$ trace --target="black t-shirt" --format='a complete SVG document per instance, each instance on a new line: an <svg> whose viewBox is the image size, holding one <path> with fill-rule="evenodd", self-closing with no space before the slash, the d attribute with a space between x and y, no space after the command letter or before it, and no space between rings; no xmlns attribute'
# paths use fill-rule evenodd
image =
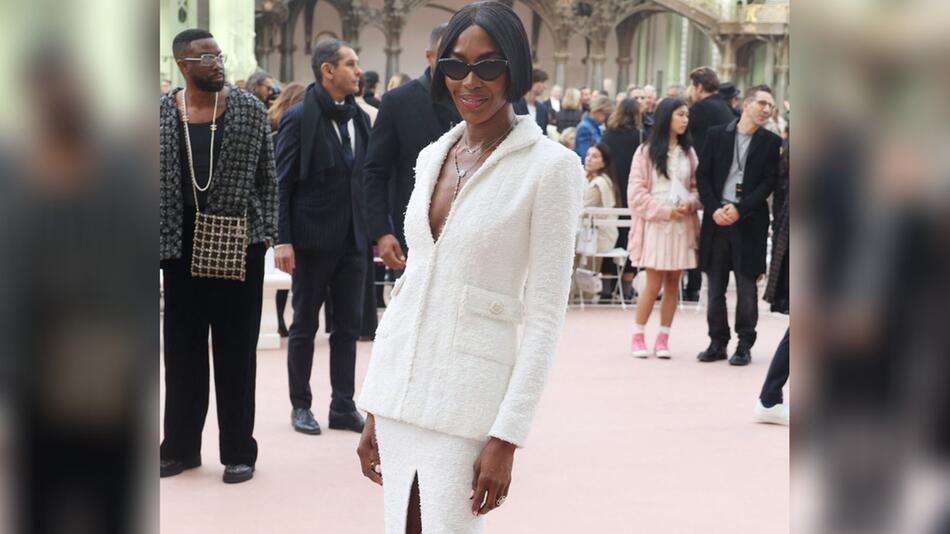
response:
<svg viewBox="0 0 950 534"><path fill-rule="evenodd" d="M189 130L195 174L195 178L199 187L204 188L208 183L210 166L211 144L211 122L207 123L189 123ZM184 123L179 120L180 152L183 203L186 211L195 212L195 203L191 174L188 156L188 147L184 135ZM217 167L227 114L226 109L216 121L216 130L214 138L214 162ZM206 207L209 190L204 192L196 191L201 210Z"/></svg>

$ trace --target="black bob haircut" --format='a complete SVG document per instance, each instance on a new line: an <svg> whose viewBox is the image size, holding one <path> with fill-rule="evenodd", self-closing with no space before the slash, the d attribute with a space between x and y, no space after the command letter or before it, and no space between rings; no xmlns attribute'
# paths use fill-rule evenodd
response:
<svg viewBox="0 0 950 534"><path fill-rule="evenodd" d="M195 28L184 30L176 35L173 41L173 54L176 59L180 59L188 47L193 41L214 38L214 36L209 32L202 29Z"/></svg>
<svg viewBox="0 0 950 534"><path fill-rule="evenodd" d="M476 25L485 30L499 48L502 56L508 60L506 98L509 103L517 102L532 87L532 62L529 41L522 22L513 10L506 5L496 1L482 1L469 4L454 14L449 22L439 47L438 59L449 57L460 34L470 27ZM439 67L437 76L433 76L431 88L432 98L438 101L448 94L445 82L445 76Z"/></svg>

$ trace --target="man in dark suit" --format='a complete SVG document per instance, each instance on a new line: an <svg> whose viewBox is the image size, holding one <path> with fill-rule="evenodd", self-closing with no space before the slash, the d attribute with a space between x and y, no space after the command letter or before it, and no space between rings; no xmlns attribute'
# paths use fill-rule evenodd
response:
<svg viewBox="0 0 950 534"><path fill-rule="evenodd" d="M693 140L693 146L697 154L701 156L708 129L715 126L728 124L736 119L729 106L719 95L720 81L715 71L708 67L699 67L690 72L690 80L691 84L688 90L693 104L690 109L688 127ZM684 296L684 301L698 302L702 283L702 277L699 269L692 269L687 272Z"/></svg>
<svg viewBox="0 0 950 534"><path fill-rule="evenodd" d="M278 244L275 248L275 262L278 268L292 274L293 318L288 340L288 368L293 427L302 433L319 434L321 430L311 411L312 394L309 386L319 311L329 288L334 312L330 348L330 375L332 398L329 414L329 428L362 432L363 420L354 403L356 343L360 328L365 267L364 255L368 245L362 190L362 170L370 129L368 117L355 102L361 72L355 51L342 41L332 39L316 44L311 63L317 80L307 88L303 101L289 108L282 116L277 137L278 217Z"/></svg>
<svg viewBox="0 0 950 534"><path fill-rule="evenodd" d="M728 124L710 128L697 171L697 185L704 210L700 241L699 267L708 275L708 303L707 318L711 345L698 355L699 361L708 362L725 359L730 335L725 296L731 270L735 274L737 292L736 330L739 340L738 348L728 362L733 365L747 365L751 359L751 348L755 342L758 311L756 279L765 272L769 213L767 199L774 189L779 171L781 138L763 127L774 108L774 100L769 86L760 85L748 88L743 99L743 112L741 118Z"/></svg>
<svg viewBox="0 0 950 534"><path fill-rule="evenodd" d="M540 98L546 89L547 75L543 70L535 68L532 73L532 85L529 91L525 94L523 98L513 104L513 108L516 114L521 115L530 115L539 126L545 135L547 132L547 125L549 121L549 112L547 106Z"/></svg>
<svg viewBox="0 0 950 534"><path fill-rule="evenodd" d="M429 66L421 77L384 94L370 140L365 166L365 196L370 235L377 241L380 256L386 266L397 271L404 269L407 249L404 234L404 215L415 182L414 169L418 154L426 146L436 140L461 120L458 113L450 99L434 103L429 91L432 73L436 72L438 46L448 25L442 24L432 30L426 55Z"/></svg>

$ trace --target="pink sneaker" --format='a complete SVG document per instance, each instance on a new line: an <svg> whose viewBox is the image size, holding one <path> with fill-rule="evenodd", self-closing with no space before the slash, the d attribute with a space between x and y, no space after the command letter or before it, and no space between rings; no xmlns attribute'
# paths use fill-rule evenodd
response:
<svg viewBox="0 0 950 534"><path fill-rule="evenodd" d="M647 358L651 354L646 345L643 333L635 333L632 338L632 353L634 357L641 358Z"/></svg>
<svg viewBox="0 0 950 534"><path fill-rule="evenodd" d="M654 348L655 355L659 358L667 359L671 358L671 354L668 347L668 334L660 332L657 337Z"/></svg>

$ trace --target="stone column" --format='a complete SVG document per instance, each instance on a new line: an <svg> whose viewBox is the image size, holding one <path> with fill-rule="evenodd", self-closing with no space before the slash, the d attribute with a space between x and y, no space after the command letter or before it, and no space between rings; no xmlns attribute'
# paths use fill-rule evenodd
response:
<svg viewBox="0 0 950 534"><path fill-rule="evenodd" d="M258 66L255 56L255 0L209 0L209 30L215 37L223 52L229 57L225 66L227 78L231 81L245 79L256 70Z"/></svg>
<svg viewBox="0 0 950 534"><path fill-rule="evenodd" d="M776 104L783 114L784 110L783 102L788 98L787 93L789 81L788 48L788 38L787 36L780 41L776 51L776 59L778 64L775 68L775 85L774 87Z"/></svg>
<svg viewBox="0 0 950 534"><path fill-rule="evenodd" d="M296 49L293 43L293 32L296 20L292 18L283 24L281 31L281 39L280 52L281 56L280 73L280 79L284 82L289 82L294 80L294 63L293 56Z"/></svg>
<svg viewBox="0 0 950 534"><path fill-rule="evenodd" d="M735 81L736 73L736 51L734 37L730 35L724 35L717 43L721 56L721 61L719 69L719 76L721 81Z"/></svg>
<svg viewBox="0 0 950 534"><path fill-rule="evenodd" d="M385 79L381 80L381 85L384 89L390 78L400 72L399 62L399 58L401 51L401 34L406 22L405 13L399 10L391 0L387 0L384 10L383 19L384 33L386 42L384 47L384 51L386 55L386 70Z"/></svg>
<svg viewBox="0 0 950 534"><path fill-rule="evenodd" d="M616 31L618 45L617 62L618 66L617 83L617 92L625 92L627 87L630 83L631 78L630 73L630 66L632 62L632 50L636 18L630 17L617 26Z"/></svg>
<svg viewBox="0 0 950 534"><path fill-rule="evenodd" d="M617 84L617 92L625 92L630 82L630 66L632 62L632 58L628 57L618 57L616 61L618 65Z"/></svg>
<svg viewBox="0 0 950 534"><path fill-rule="evenodd" d="M570 27L565 25L561 25L555 29L554 36L554 53L553 55L555 63L554 82L556 85L560 85L563 89L567 89L566 82L566 71L567 63L570 57L569 53Z"/></svg>
<svg viewBox="0 0 950 534"><path fill-rule="evenodd" d="M591 52L590 56L591 66L591 85L592 89L603 90L604 72L604 68L606 60L606 34L602 35L597 35L591 42Z"/></svg>

